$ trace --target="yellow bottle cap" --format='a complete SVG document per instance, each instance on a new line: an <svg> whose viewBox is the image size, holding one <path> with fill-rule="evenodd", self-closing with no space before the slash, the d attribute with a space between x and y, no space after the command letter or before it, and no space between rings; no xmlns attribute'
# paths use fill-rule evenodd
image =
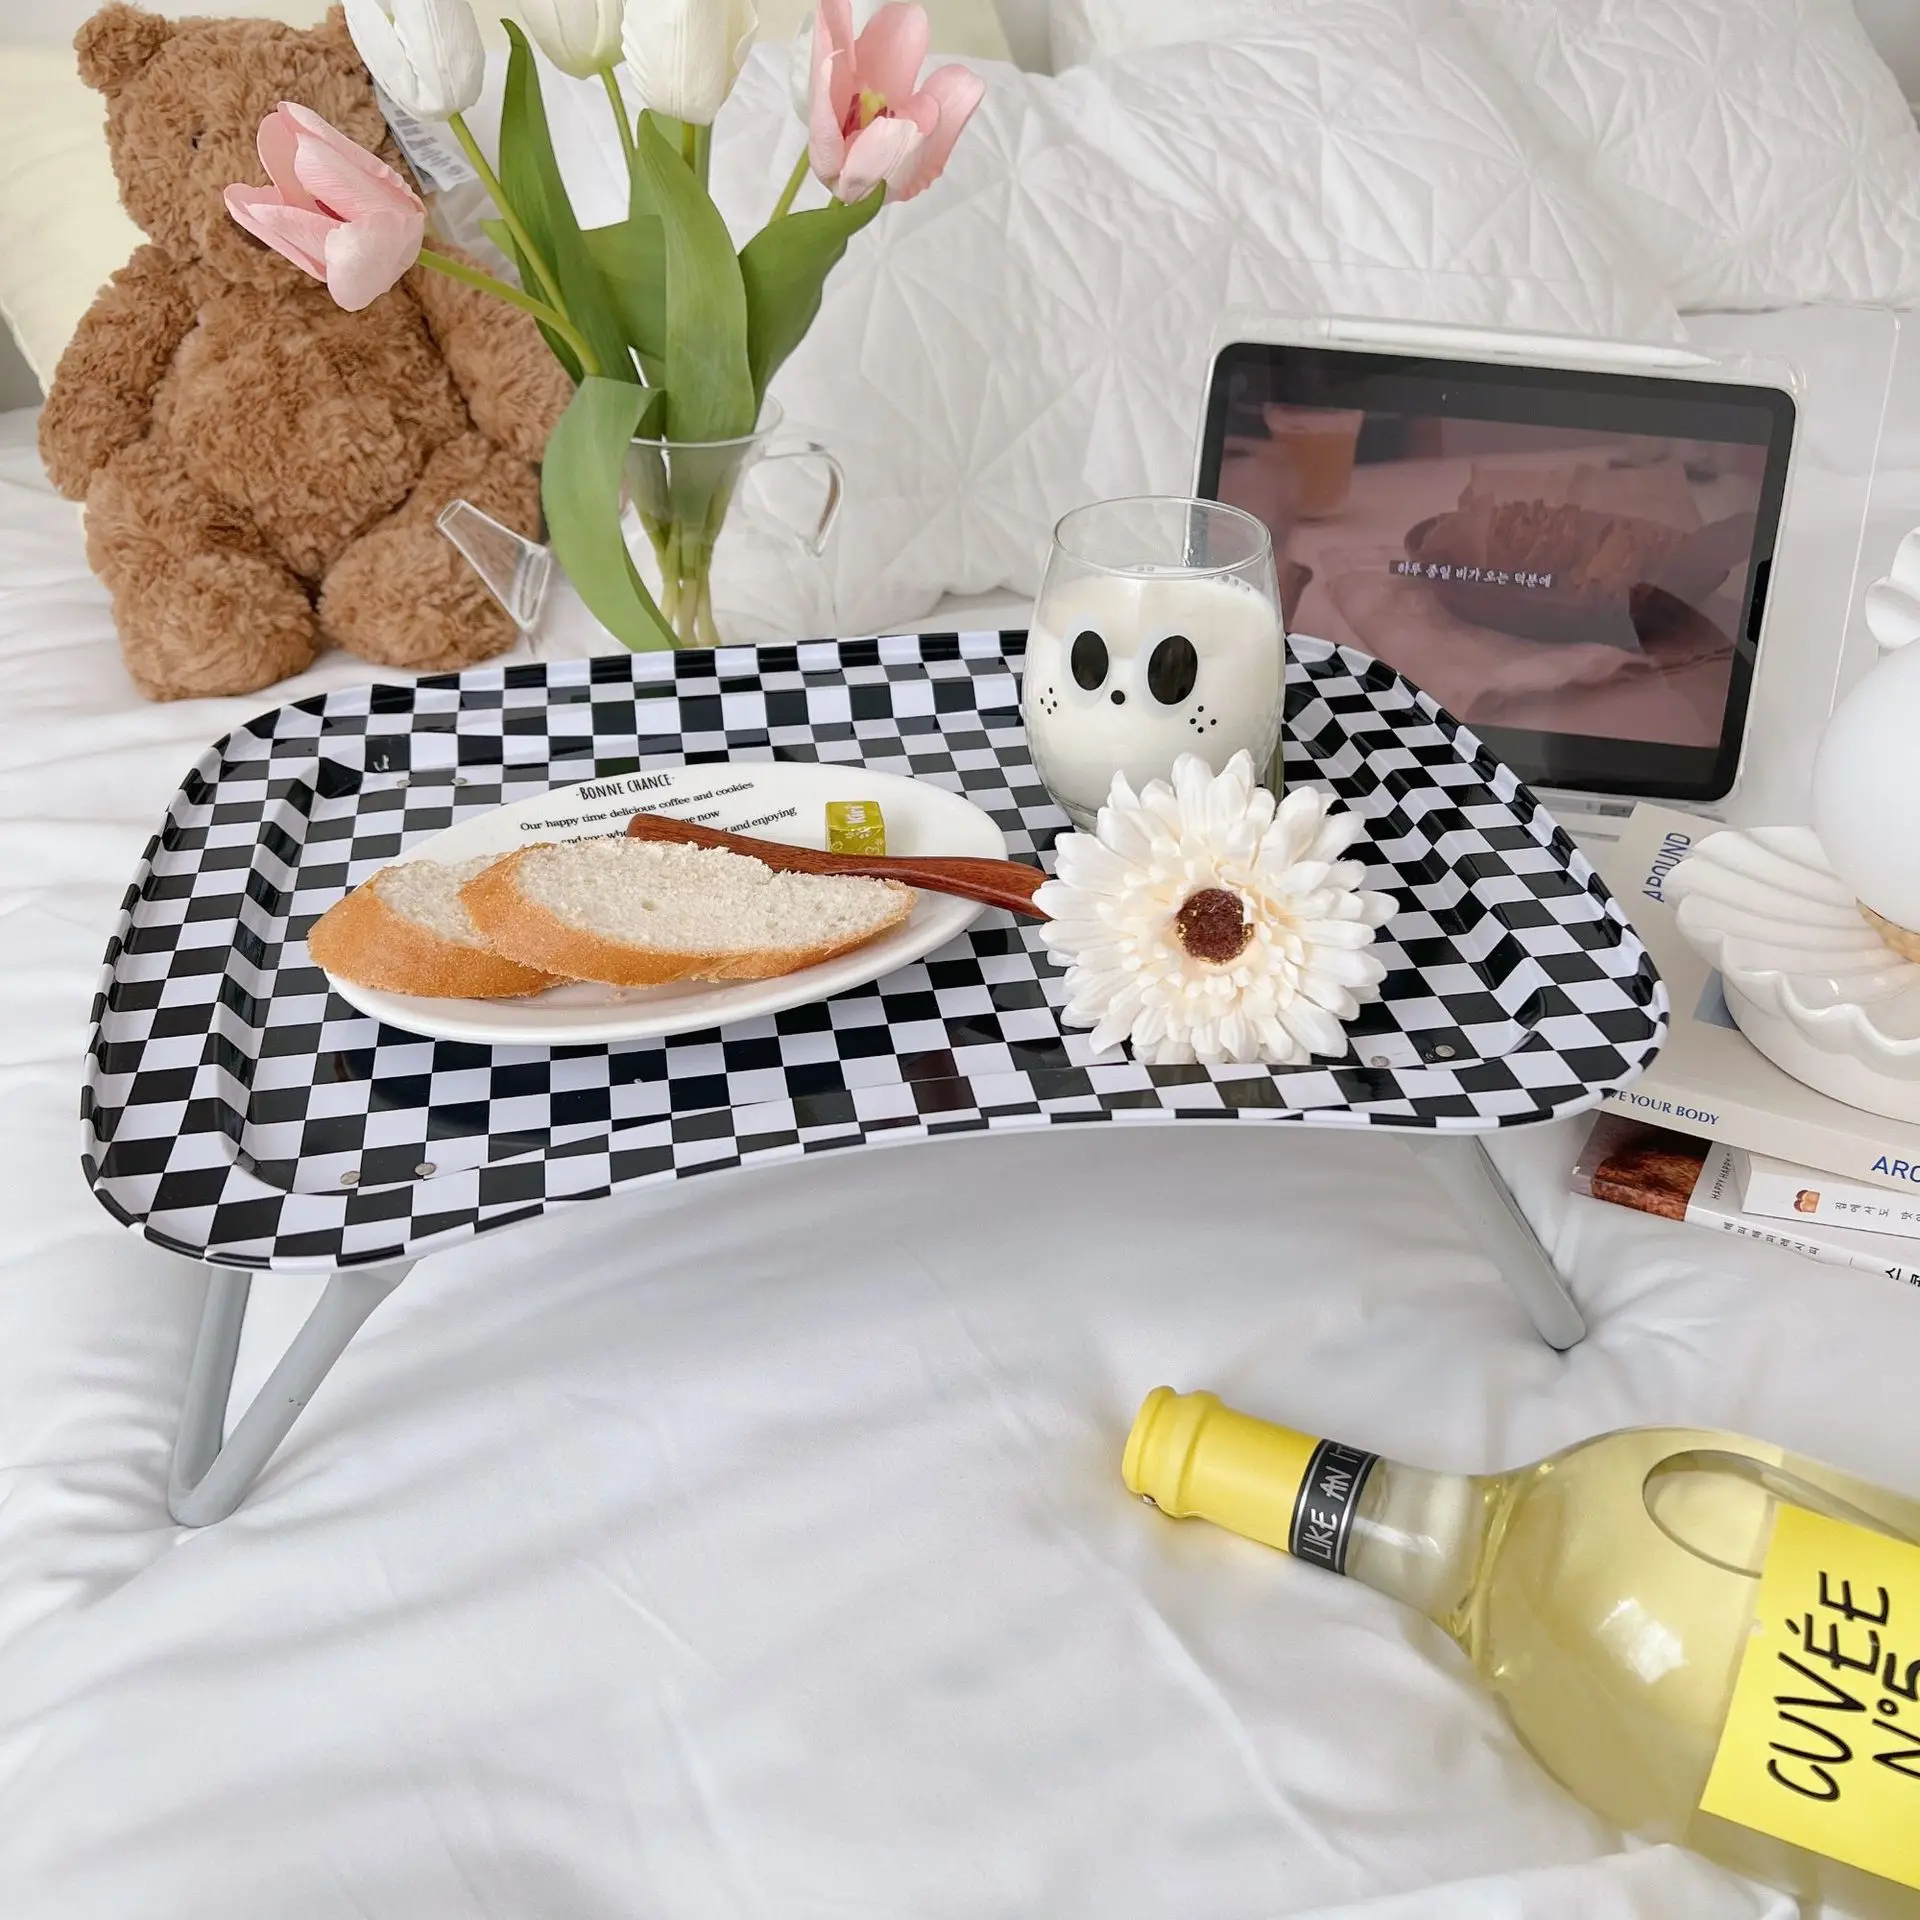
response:
<svg viewBox="0 0 1920 1920"><path fill-rule="evenodd" d="M1208 1391L1180 1394L1165 1385L1150 1392L1136 1417L1123 1457L1122 1474L1127 1487L1173 1517L1197 1516L1283 1551L1292 1551L1291 1534L1300 1491L1319 1443L1312 1437L1235 1412Z"/></svg>

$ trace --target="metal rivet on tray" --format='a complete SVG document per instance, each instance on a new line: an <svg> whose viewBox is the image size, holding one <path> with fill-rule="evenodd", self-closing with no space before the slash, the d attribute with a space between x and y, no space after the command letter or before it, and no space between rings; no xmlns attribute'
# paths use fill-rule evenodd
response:
<svg viewBox="0 0 1920 1920"><path fill-rule="evenodd" d="M455 774L453 784L457 787L463 787L470 784L466 776L459 774Z"/></svg>
<svg viewBox="0 0 1920 1920"><path fill-rule="evenodd" d="M360 1178L359 1172L355 1170L347 1170L340 1175L340 1185L349 1186L357 1185Z"/></svg>
<svg viewBox="0 0 1920 1920"><path fill-rule="evenodd" d="M1374 1068L1387 1068L1390 1063L1388 1057L1383 1055L1370 1056L1368 1064Z"/></svg>
<svg viewBox="0 0 1920 1920"><path fill-rule="evenodd" d="M1442 1059L1450 1059L1455 1057L1456 1050L1452 1045L1443 1043L1433 1049L1434 1057Z"/></svg>
<svg viewBox="0 0 1920 1920"><path fill-rule="evenodd" d="M414 1171L417 1177L426 1178L434 1176L436 1169L435 1163L424 1161L417 1164Z"/></svg>

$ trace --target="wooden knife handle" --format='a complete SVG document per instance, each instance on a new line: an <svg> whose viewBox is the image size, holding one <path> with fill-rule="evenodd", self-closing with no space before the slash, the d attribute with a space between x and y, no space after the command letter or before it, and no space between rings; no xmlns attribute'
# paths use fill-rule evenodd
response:
<svg viewBox="0 0 1920 1920"><path fill-rule="evenodd" d="M894 880L907 886L968 899L1030 917L1047 917L1034 903L1033 895L1048 877L1040 870L1020 863L973 857L856 856L787 845L644 812L634 815L627 828L629 837L728 850L757 859L774 870Z"/></svg>

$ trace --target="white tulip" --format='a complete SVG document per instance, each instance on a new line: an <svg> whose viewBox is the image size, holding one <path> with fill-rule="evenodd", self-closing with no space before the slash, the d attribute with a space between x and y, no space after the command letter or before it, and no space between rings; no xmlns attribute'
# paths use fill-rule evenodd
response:
<svg viewBox="0 0 1920 1920"><path fill-rule="evenodd" d="M485 51L468 0L345 0L346 19L356 50L381 89L404 110L424 120L446 120L472 106L483 88Z"/></svg>
<svg viewBox="0 0 1920 1920"><path fill-rule="evenodd" d="M758 19L753 0L627 0L622 43L625 57L646 107L670 118L698 125L711 124L732 88L752 42Z"/></svg>
<svg viewBox="0 0 1920 1920"><path fill-rule="evenodd" d="M622 0L519 0L518 16L531 37L553 65L576 78L587 78L612 66L621 56Z"/></svg>

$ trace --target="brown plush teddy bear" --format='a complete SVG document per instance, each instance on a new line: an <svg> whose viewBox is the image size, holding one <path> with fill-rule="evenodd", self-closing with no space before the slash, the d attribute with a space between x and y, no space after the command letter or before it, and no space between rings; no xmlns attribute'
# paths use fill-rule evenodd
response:
<svg viewBox="0 0 1920 1920"><path fill-rule="evenodd" d="M82 77L107 97L109 142L125 208L150 238L97 297L59 363L39 428L42 457L61 492L85 501L89 562L110 587L127 666L143 693L159 699L251 692L305 667L328 641L386 666L455 669L503 650L516 637L507 617L433 522L440 508L461 496L529 536L539 533L537 459L572 389L527 316L420 266L359 313L341 311L323 285L237 227L222 200L228 183L265 180L254 145L260 121L283 100L305 105L396 167L402 166L338 8L311 32L261 20L166 19L114 0L84 24L75 42Z"/></svg>

